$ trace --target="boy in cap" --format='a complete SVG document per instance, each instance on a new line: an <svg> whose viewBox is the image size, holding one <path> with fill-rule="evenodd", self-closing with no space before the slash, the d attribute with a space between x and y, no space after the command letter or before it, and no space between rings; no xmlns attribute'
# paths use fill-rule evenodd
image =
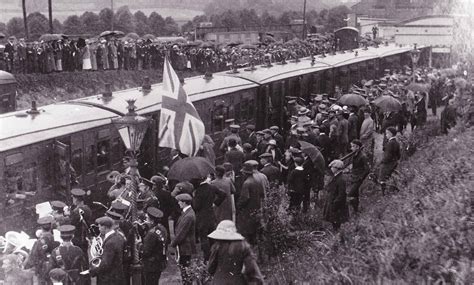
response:
<svg viewBox="0 0 474 285"><path fill-rule="evenodd" d="M161 273L166 267L167 261L166 252L168 233L162 224L163 212L154 207L148 207L147 209L146 220L150 227L143 240L142 258L144 267L143 268L144 285L158 285Z"/></svg>
<svg viewBox="0 0 474 285"><path fill-rule="evenodd" d="M73 236L74 238L75 227L71 225L63 225L59 227L62 243L52 251L51 256L51 262L52 268L58 268L62 269L66 273L66 277L63 281L63 285L78 284L80 281L81 277L79 273L83 271L88 267L86 259L83 251L79 247L74 245L72 242Z"/></svg>
<svg viewBox="0 0 474 285"><path fill-rule="evenodd" d="M182 211L181 215L176 223L175 230L175 236L170 245L176 248L176 257L181 273L183 284L193 284L187 272L187 269L190 265L192 255L196 253L195 229L196 225L196 217L193 209L191 206L193 198L188 194L184 193L178 195L175 197Z"/></svg>

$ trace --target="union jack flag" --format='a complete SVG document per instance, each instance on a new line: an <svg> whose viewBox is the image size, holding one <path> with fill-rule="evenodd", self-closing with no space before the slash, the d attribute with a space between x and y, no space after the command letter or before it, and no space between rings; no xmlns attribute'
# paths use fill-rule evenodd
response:
<svg viewBox="0 0 474 285"><path fill-rule="evenodd" d="M194 106L187 95L167 57L165 57L163 77L163 88L165 92L162 96L162 103L159 128L159 146L172 148L180 151L180 152L189 156L195 156L197 153L205 135L205 126Z"/></svg>

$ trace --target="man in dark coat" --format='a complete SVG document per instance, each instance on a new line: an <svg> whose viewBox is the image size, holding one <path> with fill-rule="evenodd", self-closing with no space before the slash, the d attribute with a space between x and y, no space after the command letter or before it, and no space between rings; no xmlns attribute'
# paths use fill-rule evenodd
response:
<svg viewBox="0 0 474 285"><path fill-rule="evenodd" d="M163 225L161 225L160 220L163 219L163 212L154 207L149 207L147 210L147 221L150 226L150 228L144 238L143 243L142 257L144 268L143 266L144 285L158 285L161 274L166 267L167 262L166 253L166 248L168 236L167 232Z"/></svg>
<svg viewBox="0 0 474 285"><path fill-rule="evenodd" d="M238 213L237 216L237 226L240 232L250 244L256 244L257 238L257 232L261 225L261 211L262 201L264 198L264 189L261 183L260 183L253 177L254 169L251 164L245 163L241 172L243 176L243 182L239 197L237 204Z"/></svg>
<svg viewBox="0 0 474 285"><path fill-rule="evenodd" d="M176 196L180 207L182 209L182 213L177 222L175 228L175 239L170 243L171 247L175 247L177 252L177 258L181 273L183 284L192 284L191 280L187 273L186 268L190 266L191 256L196 253L195 231L196 221L196 217L194 211L191 206L192 202L192 198L191 195L183 193Z"/></svg>
<svg viewBox="0 0 474 285"><path fill-rule="evenodd" d="M215 203L218 207L225 199L226 195L215 186L210 184L204 179L192 179L190 184L193 184L195 191L192 205L196 215L196 229L204 255L204 260L207 261L210 255L210 249L211 245L207 235L211 233L215 228L217 224L213 207Z"/></svg>
<svg viewBox="0 0 474 285"><path fill-rule="evenodd" d="M65 285L73 285L86 284L84 279L79 273L83 271L88 267L84 252L77 246L74 245L71 241L74 235L75 227L71 225L63 225L59 227L59 229L61 238L63 241L60 246L56 247L51 254L51 262L52 268L61 268L66 272L67 276L66 280L62 282Z"/></svg>
<svg viewBox="0 0 474 285"><path fill-rule="evenodd" d="M73 207L70 212L70 219L71 223L75 228L73 240L74 245L78 246L83 252L87 252L88 246L88 242L86 238L88 234L88 227L91 223L92 216L92 212L89 206L85 205L84 200L86 193L83 189L76 188L72 189L71 188L71 192Z"/></svg>
<svg viewBox="0 0 474 285"><path fill-rule="evenodd" d="M225 162L229 162L233 165L233 169L236 170L241 169L244 161L244 153L236 148L237 146L237 142L234 138L230 138L228 142L228 146L229 150L225 153L224 160Z"/></svg>
<svg viewBox="0 0 474 285"><path fill-rule="evenodd" d="M125 284L125 280L123 266L123 256L125 240L113 229L114 221L109 217L101 217L96 220L96 222L99 226L100 231L103 236L103 253L101 257L101 261L99 266L93 267L90 270L91 276L97 276L97 285L105 285L114 284L121 285Z"/></svg>
<svg viewBox="0 0 474 285"><path fill-rule="evenodd" d="M368 158L366 157L365 153L361 151L362 143L360 140L356 139L351 142L351 151L355 152L352 162L351 185L347 195L348 197L349 204L353 209L355 213L358 213L359 207L359 189L363 182L365 178L370 172L370 167L368 162Z"/></svg>
<svg viewBox="0 0 474 285"><path fill-rule="evenodd" d="M346 200L346 183L343 178L342 171L344 164L341 160L333 160L329 165L331 172L332 176L330 180L326 186L327 195L324 207L323 208L323 216L324 220L332 223L334 231L340 228L341 224L348 220L349 213Z"/></svg>
<svg viewBox="0 0 474 285"><path fill-rule="evenodd" d="M453 105L454 103L454 99L450 99L447 106L445 108L441 113L441 118L440 120L442 133L447 134L449 129L456 125L457 112L455 106Z"/></svg>
<svg viewBox="0 0 474 285"><path fill-rule="evenodd" d="M290 199L289 206L289 210L294 214L300 211L301 204L305 198L309 200L307 193L310 191L308 172L304 170L303 166L304 160L301 156L293 157L295 167L289 171L287 180Z"/></svg>
<svg viewBox="0 0 474 285"><path fill-rule="evenodd" d="M380 174L379 178L381 186L382 194L385 195L386 181L388 180L395 169L401 156L400 151L400 146L396 138L397 131L394 127L390 127L385 131L387 142L383 149L384 151L380 169Z"/></svg>
<svg viewBox="0 0 474 285"><path fill-rule="evenodd" d="M264 174L267 178L270 184L273 185L278 184L281 177L281 173L279 169L279 168L272 164L273 159L272 158L272 154L268 153L265 153L259 156L260 160L260 164L264 167L259 171Z"/></svg>
<svg viewBox="0 0 474 285"><path fill-rule="evenodd" d="M353 141L353 140L358 138L359 132L359 126L358 128L359 123L359 119L355 111L355 108L353 108L351 113L349 114L348 123L348 136L349 142Z"/></svg>

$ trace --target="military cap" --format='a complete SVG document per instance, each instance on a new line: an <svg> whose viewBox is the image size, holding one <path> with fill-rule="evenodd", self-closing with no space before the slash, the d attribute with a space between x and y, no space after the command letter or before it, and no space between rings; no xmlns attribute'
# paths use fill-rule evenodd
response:
<svg viewBox="0 0 474 285"><path fill-rule="evenodd" d="M255 130L255 125L249 124L251 125L247 125L246 128L253 131Z"/></svg>
<svg viewBox="0 0 474 285"><path fill-rule="evenodd" d="M176 188L178 189L182 192L188 193L192 193L193 189L194 191L194 187L190 182L184 181L182 182L180 182L175 185L175 190Z"/></svg>
<svg viewBox="0 0 474 285"><path fill-rule="evenodd" d="M268 153L264 153L260 155L259 158L272 158L273 157L272 154Z"/></svg>
<svg viewBox="0 0 474 285"><path fill-rule="evenodd" d="M229 126L229 128L234 129L240 129L240 126L235 124L233 124Z"/></svg>
<svg viewBox="0 0 474 285"><path fill-rule="evenodd" d="M155 207L148 207L147 210L147 214L152 217L156 219L161 218L164 216L163 212Z"/></svg>
<svg viewBox="0 0 474 285"><path fill-rule="evenodd" d="M276 146L277 145L276 140L272 139L270 140L269 140L268 144L271 145Z"/></svg>
<svg viewBox="0 0 474 285"><path fill-rule="evenodd" d="M116 212L112 210L108 210L108 212L107 210L105 214L108 218L109 217L115 221L119 220L124 219L124 216L119 213Z"/></svg>
<svg viewBox="0 0 474 285"><path fill-rule="evenodd" d="M191 197L192 196L186 193L183 193L178 195L175 198L176 200L186 202L192 202L193 198Z"/></svg>
<svg viewBox="0 0 474 285"><path fill-rule="evenodd" d="M104 216L96 219L95 221L98 225L107 227L108 228L112 228L113 224L114 224L114 220L110 217L106 216Z"/></svg>
<svg viewBox="0 0 474 285"><path fill-rule="evenodd" d="M61 211L67 206L64 202L56 200L57 201L52 201L50 202L51 206L53 209L54 210L59 211L57 210Z"/></svg>
<svg viewBox="0 0 474 285"><path fill-rule="evenodd" d="M226 119L225 122L227 124L231 124L236 120L232 118L230 119Z"/></svg>
<svg viewBox="0 0 474 285"><path fill-rule="evenodd" d="M37 222L40 225L45 225L50 224L54 222L54 218L53 217L48 215L49 216L45 216L38 219Z"/></svg>
<svg viewBox="0 0 474 285"><path fill-rule="evenodd" d="M289 105L293 105L296 104L296 100L292 99L293 100L289 100L288 103Z"/></svg>
<svg viewBox="0 0 474 285"><path fill-rule="evenodd" d="M74 234L75 228L75 226L71 225L61 225L58 230L60 231L61 235L66 235L70 236Z"/></svg>
<svg viewBox="0 0 474 285"><path fill-rule="evenodd" d="M277 126L272 126L268 129L272 130L279 131L279 127Z"/></svg>
<svg viewBox="0 0 474 285"><path fill-rule="evenodd" d="M70 192L72 196L77 197L82 197L86 195L86 193L83 189L77 188L72 188Z"/></svg>
<svg viewBox="0 0 474 285"><path fill-rule="evenodd" d="M111 204L111 207L113 210L121 212L122 211L126 211L128 208L128 206L123 203L119 201L116 201Z"/></svg>

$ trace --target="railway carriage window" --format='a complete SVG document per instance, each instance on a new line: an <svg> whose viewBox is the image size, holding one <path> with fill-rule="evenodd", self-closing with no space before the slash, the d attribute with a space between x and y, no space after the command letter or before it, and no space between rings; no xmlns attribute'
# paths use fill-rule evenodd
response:
<svg viewBox="0 0 474 285"><path fill-rule="evenodd" d="M97 167L100 169L97 171L100 171L108 169L109 165L109 156L110 146L108 141L102 141L97 144Z"/></svg>
<svg viewBox="0 0 474 285"><path fill-rule="evenodd" d="M122 157L121 146L121 140L120 138L116 138L112 140L111 154L112 156L112 163L115 164L119 162L121 162Z"/></svg>
<svg viewBox="0 0 474 285"><path fill-rule="evenodd" d="M88 174L94 172L95 168L95 160L96 158L95 145L91 145L87 147L86 152L85 168Z"/></svg>
<svg viewBox="0 0 474 285"><path fill-rule="evenodd" d="M212 118L213 124L212 126L213 132L218 132L223 130L224 128L225 121L226 117L224 102L223 100L218 100L220 101L215 101L214 104L212 114Z"/></svg>
<svg viewBox="0 0 474 285"><path fill-rule="evenodd" d="M75 171L77 175L77 176L81 176L83 172L82 166L82 162L83 154L82 149L77 149L73 151L71 159L72 166Z"/></svg>

